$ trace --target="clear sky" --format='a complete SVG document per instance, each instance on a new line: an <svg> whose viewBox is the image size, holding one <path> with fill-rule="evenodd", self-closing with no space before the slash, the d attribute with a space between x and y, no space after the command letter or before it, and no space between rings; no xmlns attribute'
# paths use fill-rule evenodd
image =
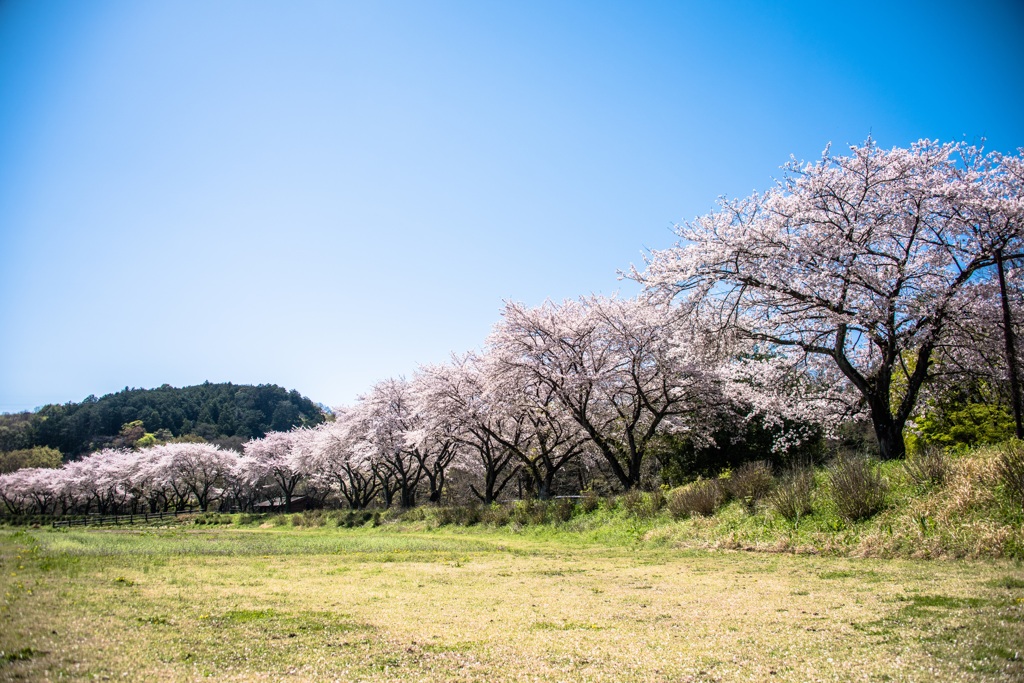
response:
<svg viewBox="0 0 1024 683"><path fill-rule="evenodd" d="M987 141L988 148L1011 152L1024 145L1024 7L1021 2L665 2L580 0L437 1L191 0L0 0L0 411L15 411L138 387L216 382L276 383L332 406L350 402L374 382L480 346L507 298L532 304L592 293L633 292L615 273L642 259L643 250L672 245L671 225L711 210L717 197L766 189L790 156L814 160L829 141L838 151L871 135L885 148L921 139Z"/></svg>

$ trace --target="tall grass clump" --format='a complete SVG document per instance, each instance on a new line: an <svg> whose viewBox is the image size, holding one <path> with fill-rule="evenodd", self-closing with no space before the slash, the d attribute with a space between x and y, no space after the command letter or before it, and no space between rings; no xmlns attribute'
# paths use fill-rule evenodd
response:
<svg viewBox="0 0 1024 683"><path fill-rule="evenodd" d="M483 511L479 505L475 504L468 505L452 506L437 508L435 515L435 521L439 526L454 525L469 527L485 521Z"/></svg>
<svg viewBox="0 0 1024 683"><path fill-rule="evenodd" d="M730 495L741 502L749 511L753 511L757 502L766 496L772 489L775 483L770 464L764 460L747 462L732 472L730 476L725 481L725 486Z"/></svg>
<svg viewBox="0 0 1024 683"><path fill-rule="evenodd" d="M511 521L519 526L542 525L548 521L548 507L545 502L535 499L526 499L514 502L511 512Z"/></svg>
<svg viewBox="0 0 1024 683"><path fill-rule="evenodd" d="M645 493L634 487L620 497L621 506L632 516L645 519L654 517L665 505L666 501L663 491L657 489L649 493Z"/></svg>
<svg viewBox="0 0 1024 683"><path fill-rule="evenodd" d="M567 522L571 520L575 514L577 507L575 501L569 498L561 498L552 503L550 513L553 519L557 522Z"/></svg>
<svg viewBox="0 0 1024 683"><path fill-rule="evenodd" d="M934 446L927 446L922 451L909 457L903 464L903 470L911 484L921 490L925 490L943 485L948 477L949 471L948 460L943 450Z"/></svg>
<svg viewBox="0 0 1024 683"><path fill-rule="evenodd" d="M600 506L601 499L592 489L588 489L583 492L580 501L580 508L585 513L591 513L597 510Z"/></svg>
<svg viewBox="0 0 1024 683"><path fill-rule="evenodd" d="M632 488L622 495L619 500L622 507L631 515L640 517L644 512L644 497L642 492L636 488Z"/></svg>
<svg viewBox="0 0 1024 683"><path fill-rule="evenodd" d="M497 527L506 526L511 519L511 512L507 506L497 503L492 503L491 505L482 509L481 514L481 519L482 523Z"/></svg>
<svg viewBox="0 0 1024 683"><path fill-rule="evenodd" d="M1015 440L1006 443L996 461L995 471L999 481L1002 485L1004 491L1018 509L1024 510L1024 444Z"/></svg>
<svg viewBox="0 0 1024 683"><path fill-rule="evenodd" d="M291 522L293 526L300 527L320 527L325 526L330 517L327 511L323 510L307 510L299 514L296 514L291 517Z"/></svg>
<svg viewBox="0 0 1024 683"><path fill-rule="evenodd" d="M814 486L814 469L809 466L796 466L785 473L778 485L768 494L767 499L773 509L790 522L795 522L812 512L812 494Z"/></svg>
<svg viewBox="0 0 1024 683"><path fill-rule="evenodd" d="M884 508L888 486L878 465L865 457L849 456L839 456L829 468L829 489L838 514L846 520L853 522L869 518Z"/></svg>
<svg viewBox="0 0 1024 683"><path fill-rule="evenodd" d="M718 480L707 480L701 479L681 488L675 489L669 494L667 503L670 514L675 519L681 519L695 515L704 516L712 516L724 500L724 493Z"/></svg>

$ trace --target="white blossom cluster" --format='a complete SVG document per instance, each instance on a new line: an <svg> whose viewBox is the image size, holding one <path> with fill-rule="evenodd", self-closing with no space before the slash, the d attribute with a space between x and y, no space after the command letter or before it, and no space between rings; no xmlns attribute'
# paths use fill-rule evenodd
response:
<svg viewBox="0 0 1024 683"><path fill-rule="evenodd" d="M631 273L653 292L676 303L698 326L825 360L858 395L873 424L883 458L903 456L903 430L943 354L977 368L976 340L996 337L1002 294L991 287L998 262L1012 268L1024 255L1024 153L1008 156L965 145L921 141L909 149L882 150L871 140L842 158L826 152L817 164L789 163L784 179L768 192L733 201L723 201L719 210L676 228L682 242L670 249L652 252L645 271ZM1020 286L1006 295L1020 311Z"/></svg>

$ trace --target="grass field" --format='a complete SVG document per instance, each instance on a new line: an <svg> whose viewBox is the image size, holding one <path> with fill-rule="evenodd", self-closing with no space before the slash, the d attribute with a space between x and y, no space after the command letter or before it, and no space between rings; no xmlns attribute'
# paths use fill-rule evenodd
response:
<svg viewBox="0 0 1024 683"><path fill-rule="evenodd" d="M0 652L0 680L215 680L632 681L998 681L1024 680L1024 576L1020 564L999 559L982 562L858 559L801 555L676 549L659 544L582 542L568 534L478 528L409 529L384 526L376 528L209 527L121 530L0 530Z"/></svg>

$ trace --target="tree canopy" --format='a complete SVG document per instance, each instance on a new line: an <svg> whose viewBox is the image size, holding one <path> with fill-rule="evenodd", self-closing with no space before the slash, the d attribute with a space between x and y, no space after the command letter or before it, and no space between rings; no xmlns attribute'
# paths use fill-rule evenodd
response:
<svg viewBox="0 0 1024 683"><path fill-rule="evenodd" d="M720 209L677 228L681 242L674 248L653 252L645 272L634 274L653 292L669 296L699 325L830 360L860 395L871 418L883 459L904 456L903 428L911 417L939 347L957 345L955 322L998 259L1010 261L1024 257L1024 181L1022 158L990 154L959 143L939 144L925 140L908 149L883 150L870 140L847 156L825 155L814 164L789 163L784 179L768 192L721 203Z"/></svg>
<svg viewBox="0 0 1024 683"><path fill-rule="evenodd" d="M212 442L226 441L228 446L262 436L271 430L284 431L294 427L320 424L325 418L323 410L309 399L275 385L242 385L206 383L178 389L167 384L155 389L128 389L98 398L91 396L79 403L53 404L44 406L35 412L0 416L0 452L42 446L58 449L66 457L74 457L108 446L131 446L147 433L161 433L166 437L197 436ZM139 422L135 431L123 428Z"/></svg>

